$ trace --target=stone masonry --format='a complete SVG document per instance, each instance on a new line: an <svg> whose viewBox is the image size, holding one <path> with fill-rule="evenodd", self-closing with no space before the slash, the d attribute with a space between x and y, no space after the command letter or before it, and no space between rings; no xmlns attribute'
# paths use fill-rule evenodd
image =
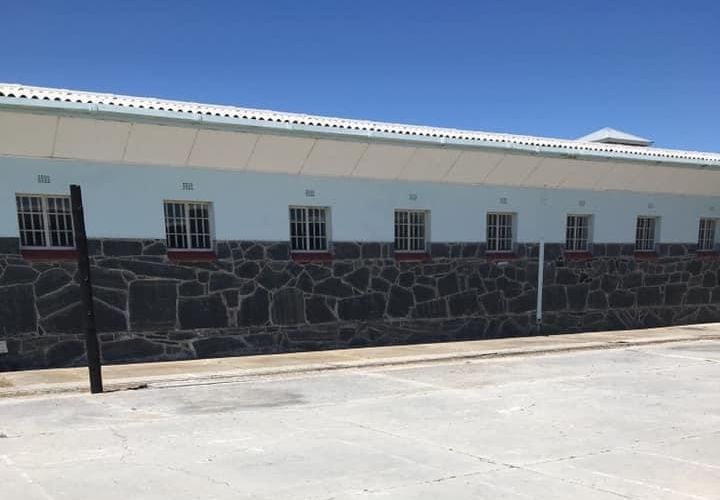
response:
<svg viewBox="0 0 720 500"><path fill-rule="evenodd" d="M95 307L105 363L182 359L217 356L499 337L655 326L720 321L720 261L714 257L697 257L692 245L664 245L653 259L635 258L632 245L594 244L592 258L572 260L564 257L561 245L546 245L543 324L535 324L537 291L537 244L520 244L513 259L499 260L485 254L484 244L432 244L431 255L421 261L398 261L389 243L334 243L332 262L294 262L286 242L217 242L215 260L200 262L170 261L163 241L117 240L90 240ZM0 340L6 340L9 353L0 355L0 370L70 366L84 363L83 332L75 261L29 261L22 257L16 238L0 238Z"/></svg>

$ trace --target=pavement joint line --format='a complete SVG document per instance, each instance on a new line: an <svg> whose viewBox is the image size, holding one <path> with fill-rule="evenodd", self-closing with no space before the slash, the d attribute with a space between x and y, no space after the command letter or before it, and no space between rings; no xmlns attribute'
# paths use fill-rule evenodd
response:
<svg viewBox="0 0 720 500"><path fill-rule="evenodd" d="M375 360L341 361L265 369L248 369L247 374L237 370L221 373L212 373L178 377L152 376L140 378L131 378L105 383L105 392L114 392L150 388L156 389L228 383L238 383L265 377L293 374L323 373L362 368L379 368L391 366L420 366L443 362L496 359L525 356L537 356L585 351L618 349L675 343L716 340L720 340L720 334L675 336L653 339L598 341L590 341L574 345L568 344L551 347L509 349L493 351L473 351L461 354L457 353L407 356L395 358L383 358ZM84 380L81 384L71 382L15 389L0 388L0 399L41 395L52 395L87 392L88 388ZM543 336L548 339L553 336Z"/></svg>

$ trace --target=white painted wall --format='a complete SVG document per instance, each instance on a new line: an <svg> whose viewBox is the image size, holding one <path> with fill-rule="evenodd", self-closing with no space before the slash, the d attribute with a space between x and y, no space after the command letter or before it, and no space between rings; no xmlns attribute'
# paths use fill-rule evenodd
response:
<svg viewBox="0 0 720 500"><path fill-rule="evenodd" d="M720 216L720 197L709 197L529 188L477 186L438 183L350 179L176 167L118 165L50 159L45 160L0 157L0 236L18 236L14 193L68 194L71 182L83 186L87 229L89 237L142 238L164 238L162 201L166 199L209 201L214 204L215 238L246 240L288 240L288 205L308 205L331 206L332 238L336 241L393 241L393 210L399 207L431 210L432 241L483 241L485 237L485 215L487 211L505 211L518 213L517 241L534 242L542 238L549 242L564 242L566 216L569 212L594 214L594 242L633 242L636 215L660 216L661 243L697 241L698 218ZM52 184L38 184L37 174L51 175ZM181 190L181 182L193 182L195 189L190 192ZM316 196L310 199L305 196L305 189L314 189ZM507 197L507 204L500 204L500 197ZM409 199L410 193L418 195L414 202Z"/></svg>

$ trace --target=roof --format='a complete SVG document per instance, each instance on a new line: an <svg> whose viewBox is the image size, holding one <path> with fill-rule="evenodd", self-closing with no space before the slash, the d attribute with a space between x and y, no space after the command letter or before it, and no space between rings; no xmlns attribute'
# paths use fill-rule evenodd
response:
<svg viewBox="0 0 720 500"><path fill-rule="evenodd" d="M606 127L576 139L582 142L592 142L612 144L630 145L635 146L650 146L654 141L608 127Z"/></svg>
<svg viewBox="0 0 720 500"><path fill-rule="evenodd" d="M287 133L306 133L360 137L364 139L397 141L507 150L534 154L555 155L573 158L607 159L720 167L720 154L714 153L642 147L552 138L433 127L350 119L207 104L60 89L0 83L0 107L33 107L51 110L60 109L136 116L160 120L193 120L212 125L272 128Z"/></svg>

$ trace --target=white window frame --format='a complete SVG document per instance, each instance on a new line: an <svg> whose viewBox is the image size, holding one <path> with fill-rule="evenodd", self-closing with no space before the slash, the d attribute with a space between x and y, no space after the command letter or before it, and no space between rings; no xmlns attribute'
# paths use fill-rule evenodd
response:
<svg viewBox="0 0 720 500"><path fill-rule="evenodd" d="M515 250L517 226L516 215L514 212L504 212L492 211L486 213L486 252L495 253L511 253ZM509 248L500 248L500 241L508 241L508 238L499 236L499 229L510 227ZM495 223L491 224L491 216L504 217L509 217L510 225ZM496 227L496 232L495 236L491 236L491 228Z"/></svg>
<svg viewBox="0 0 720 500"><path fill-rule="evenodd" d="M709 217L700 217L698 225L698 234L697 251L713 251L717 250L717 225L718 219ZM710 227L703 227L707 224Z"/></svg>
<svg viewBox="0 0 720 500"><path fill-rule="evenodd" d="M430 211L425 209L412 209L398 208L393 211L394 251L398 253L416 253L420 254L429 252L430 232ZM423 221L422 225L423 229L423 233L422 237L415 235L411 235L410 229L411 225L410 220L413 215L423 215ZM407 222L404 224L408 227L407 235L400 237L398 234L398 214L403 213L407 215ZM423 249L411 248L413 242L422 241ZM398 241L405 241L404 248L399 248ZM419 226L419 224L414 224L414 226Z"/></svg>
<svg viewBox="0 0 720 500"><path fill-rule="evenodd" d="M16 213L18 225L18 232L20 239L20 247L27 249L42 249L67 250L76 248L76 238L74 226L74 222L72 218L72 209L71 200L69 195L59 194L18 193L17 193L16 194ZM24 245L22 241L23 239L23 226L20 221L20 215L27 212L20 212L17 203L17 199L22 197L35 198L40 198L41 208L41 212L43 227L42 231L45 242L45 245ZM68 246L52 245L52 231L50 223L50 216L48 202L50 198L55 199L66 199L70 210L70 229L74 245Z"/></svg>
<svg viewBox="0 0 720 500"><path fill-rule="evenodd" d="M188 252L203 252L212 251L215 239L214 234L214 214L212 202L196 200L163 200L163 218L165 229L165 237L166 247L169 251ZM192 247L192 236L189 210L191 205L206 205L208 216L208 232L209 246L205 247ZM167 204L180 204L184 206L184 215L185 237L186 247L176 247L170 246L168 227Z"/></svg>
<svg viewBox="0 0 720 500"><path fill-rule="evenodd" d="M640 215L636 217L635 234L635 252L655 252L659 241L659 227L660 221L659 217L655 216ZM644 224L645 221L652 221L652 224L646 228L641 228L641 220Z"/></svg>
<svg viewBox="0 0 720 500"><path fill-rule="evenodd" d="M330 253L331 240L331 212L330 207L326 206L300 205L290 205L288 209L289 238L291 253ZM309 216L309 210L318 210L324 212L324 219L323 223L325 227L324 242L324 249L310 249L312 238L318 239L323 237L312 234L311 227L312 222ZM292 210L300 210L305 212L304 220L302 224L305 226L304 235L298 236L293 236L293 225ZM299 248L294 248L294 240L304 240L305 249Z"/></svg>
<svg viewBox="0 0 720 500"><path fill-rule="evenodd" d="M575 213L566 215L566 231L565 250L568 252L588 252L591 250L592 240L593 218L592 214L580 214ZM584 220L584 225L577 225L578 219ZM571 228L571 218L574 218L575 223ZM583 239L582 229L586 231Z"/></svg>

